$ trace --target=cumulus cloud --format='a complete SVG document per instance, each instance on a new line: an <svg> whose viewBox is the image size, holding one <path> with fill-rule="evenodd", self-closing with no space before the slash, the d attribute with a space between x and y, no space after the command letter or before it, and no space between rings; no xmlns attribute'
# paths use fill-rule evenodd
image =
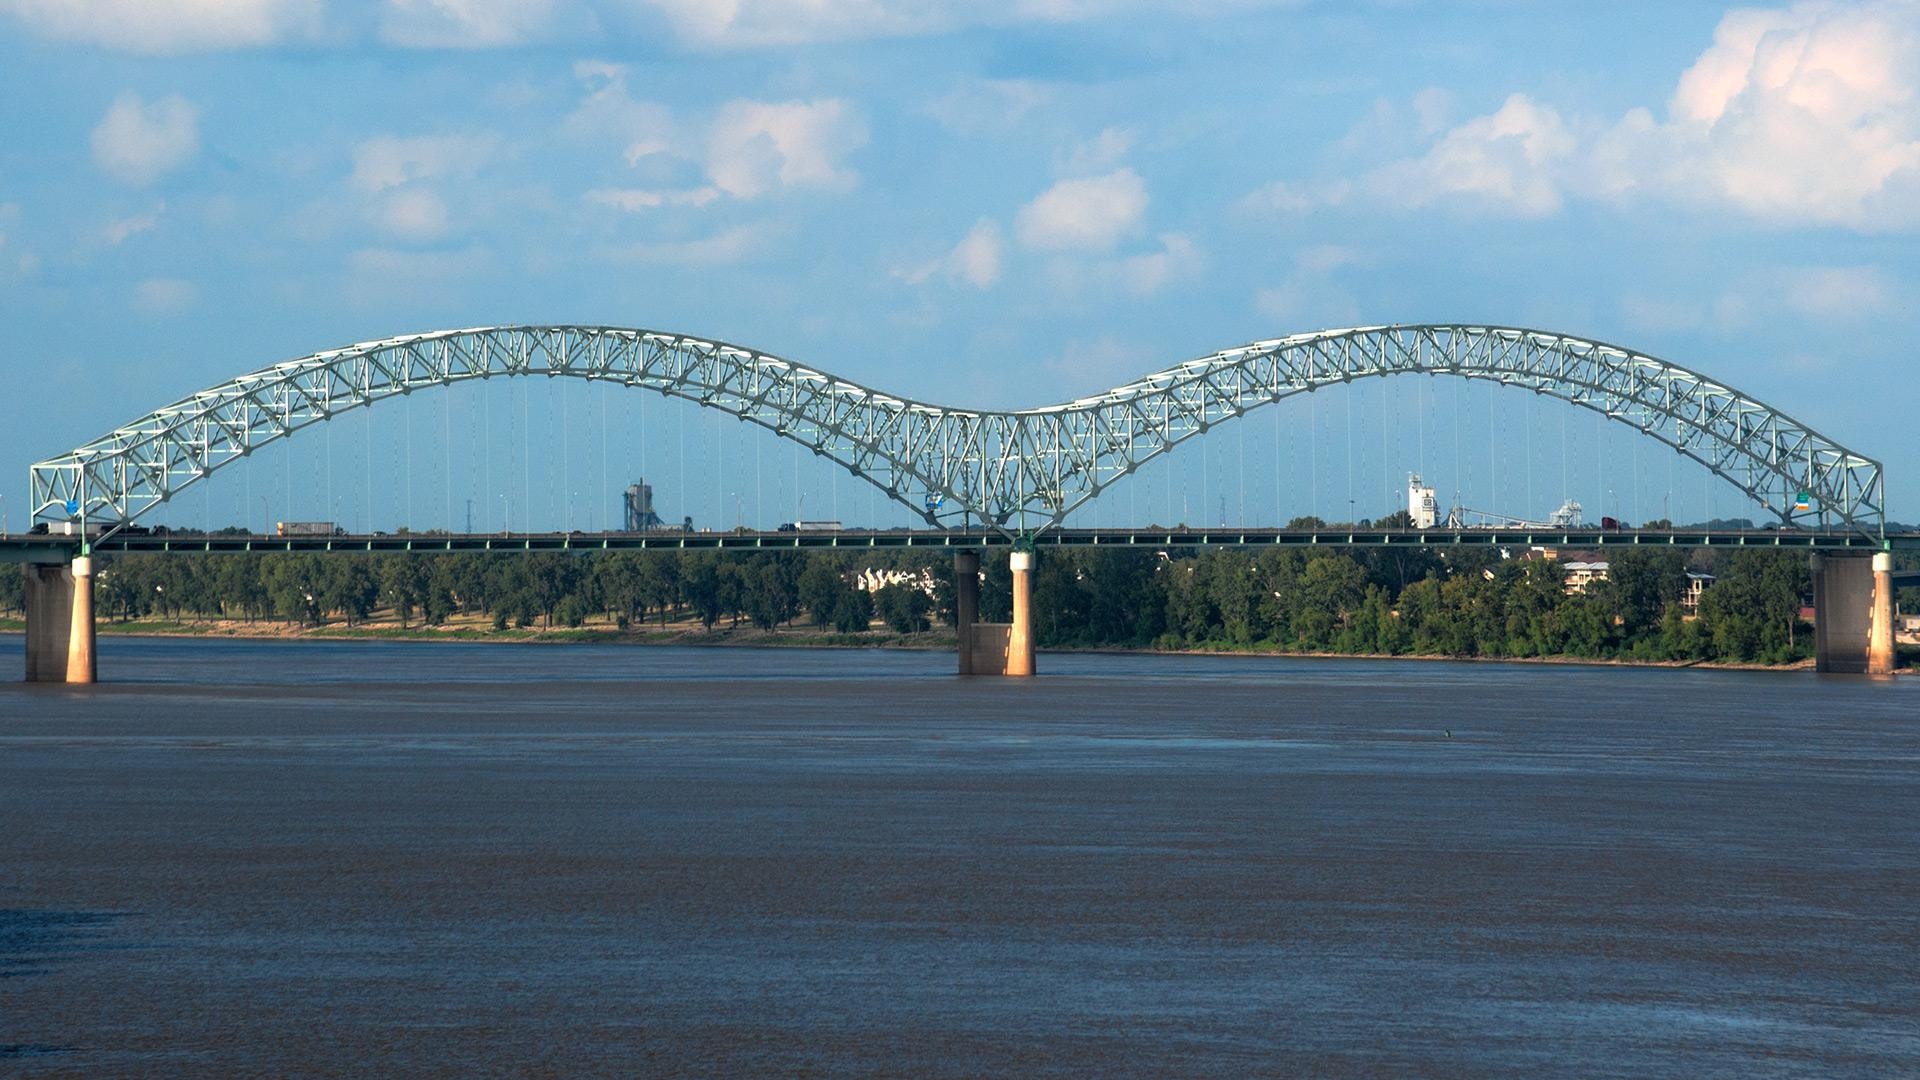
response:
<svg viewBox="0 0 1920 1080"><path fill-rule="evenodd" d="M1786 312L1812 324L1844 324L1878 316L1910 305L1913 296L1877 266L1848 266L1809 266L1760 268L1743 273L1726 286L1705 295L1688 295L1684 290L1634 291L1621 298L1622 313L1640 329L1656 332L1748 333L1755 325L1774 323Z"/></svg>
<svg viewBox="0 0 1920 1080"><path fill-rule="evenodd" d="M589 139L612 139L622 144L622 155L630 166L652 156L668 152L675 142L676 128L670 111L665 105L633 99L628 90L626 65L597 60L578 61L573 68L574 76L588 87L588 93L566 121L566 128L578 137Z"/></svg>
<svg viewBox="0 0 1920 1080"><path fill-rule="evenodd" d="M1057 88L1045 83L1024 79L979 79L965 82L927 105L925 111L943 126L951 130L969 133L1003 131L1018 125L1031 111L1051 103L1057 95Z"/></svg>
<svg viewBox="0 0 1920 1080"><path fill-rule="evenodd" d="M939 274L955 281L963 281L981 289L989 288L999 281L1002 270L1002 236L998 224L990 219L980 219L945 257L895 275L912 284L921 284Z"/></svg>
<svg viewBox="0 0 1920 1080"><path fill-rule="evenodd" d="M685 189L602 188L590 190L584 197L587 201L631 212L670 207L686 206L697 207L704 206L721 196L719 189L710 185Z"/></svg>
<svg viewBox="0 0 1920 1080"><path fill-rule="evenodd" d="M29 277L39 269L39 259L34 253L10 247L11 231L17 228L21 209L16 202L0 203L0 280Z"/></svg>
<svg viewBox="0 0 1920 1080"><path fill-rule="evenodd" d="M49 39L99 45L124 51L158 54L263 46L317 35L322 26L322 0L66 0L0 0L0 12L12 16L34 33Z"/></svg>
<svg viewBox="0 0 1920 1080"><path fill-rule="evenodd" d="M449 181L470 180L498 155L502 140L491 132L418 136L378 136L356 145L348 186L359 195L365 217L393 238L413 242L431 241L446 235L453 220L443 189Z"/></svg>
<svg viewBox="0 0 1920 1080"><path fill-rule="evenodd" d="M722 265L743 261L763 249L767 238L765 228L749 225L730 227L708 236L685 240L643 242L626 246L613 252L614 256L634 261L653 264L692 266Z"/></svg>
<svg viewBox="0 0 1920 1080"><path fill-rule="evenodd" d="M1135 140L1132 132L1124 128L1108 127L1096 136L1072 147L1061 157L1057 170L1061 175L1082 176L1110 169L1122 161L1133 146Z"/></svg>
<svg viewBox="0 0 1920 1080"><path fill-rule="evenodd" d="M378 205L377 220L384 230L398 237L418 241L430 240L445 234L449 223L448 209L441 197L430 189L411 187L393 192L382 199Z"/></svg>
<svg viewBox="0 0 1920 1080"><path fill-rule="evenodd" d="M1042 251L1110 251L1119 239L1137 229L1149 201L1144 181L1130 168L1122 168L1101 176L1062 180L1019 209L1014 230L1023 246Z"/></svg>
<svg viewBox="0 0 1920 1080"><path fill-rule="evenodd" d="M492 253L484 248L426 251L376 247L357 250L348 255L343 293L348 301L368 308L444 301L457 295L474 277L490 272L496 264Z"/></svg>
<svg viewBox="0 0 1920 1080"><path fill-rule="evenodd" d="M1388 165L1371 175L1368 186L1406 206L1420 207L1448 197L1474 200L1530 217L1552 214L1561 208L1560 179L1579 145L1557 113L1522 94L1514 94L1495 113L1468 121L1446 132L1427 153L1418 158Z"/></svg>
<svg viewBox="0 0 1920 1080"><path fill-rule="evenodd" d="M447 176L471 176L488 163L498 151L502 140L492 133L476 133L403 137L381 136L362 141L353 152L354 167L350 179L351 186L363 192L375 193L411 182Z"/></svg>
<svg viewBox="0 0 1920 1080"><path fill-rule="evenodd" d="M602 188L589 194L589 200L631 211L667 205L701 206L722 195L737 199L753 199L783 188L846 190L858 184L858 174L846 165L846 157L867 143L868 129L855 108L843 99L776 101L733 100L719 107L706 122L678 120L665 105L634 99L628 91L626 66L602 61L585 61L575 64L574 75L588 87L588 94L565 122L576 138L616 141L626 162L662 180L678 170L696 169L706 176L707 184L677 187L655 183L632 188Z"/></svg>
<svg viewBox="0 0 1920 1080"><path fill-rule="evenodd" d="M1263 314L1281 321L1275 332L1288 332L1352 324L1357 320L1359 306L1350 292L1339 283L1335 272L1362 263L1361 256L1351 248L1335 245L1321 245L1304 249L1295 254L1292 270L1279 284L1257 290L1254 307Z"/></svg>
<svg viewBox="0 0 1920 1080"><path fill-rule="evenodd" d="M1167 3L1163 0L1003 0L991 4L972 0L642 0L648 6L658 11L681 39L697 47L715 49L767 47L947 33L977 26L1005 26L1035 23L1067 24L1135 11L1174 8L1190 18L1268 5L1290 6L1299 0L1215 0L1207 4Z"/></svg>
<svg viewBox="0 0 1920 1080"><path fill-rule="evenodd" d="M744 48L908 36L945 32L971 24L1048 16L1050 9L1060 18L1069 17L1079 4L1017 3L1006 7L953 0L645 0L660 12L681 39L703 48Z"/></svg>
<svg viewBox="0 0 1920 1080"><path fill-rule="evenodd" d="M1784 282L1785 302L1796 311L1813 318L1830 319L1853 319L1882 313L1894 308L1894 286L1879 269L1869 266L1847 267L1810 267L1787 271Z"/></svg>
<svg viewBox="0 0 1920 1080"><path fill-rule="evenodd" d="M163 201L153 210L146 213L133 215L110 222L102 231L102 235L108 244L117 246L134 235L152 230L156 227L166 206Z"/></svg>
<svg viewBox="0 0 1920 1080"><path fill-rule="evenodd" d="M1122 286L1137 297L1149 295L1176 281L1191 279L1198 276L1204 264L1198 249L1189 237L1174 232L1160 236L1161 246L1160 251L1131 256L1120 261L1117 270Z"/></svg>
<svg viewBox="0 0 1920 1080"><path fill-rule="evenodd" d="M710 131L707 150L707 171L715 186L738 198L751 198L778 186L847 189L857 183L857 174L842 166L842 158L867 142L867 130L846 101L830 99L818 101L759 102L735 101L723 106Z"/></svg>
<svg viewBox="0 0 1920 1080"><path fill-rule="evenodd" d="M381 18L379 33L385 43L410 48L490 48L522 43L537 38L548 29L553 15L553 0L388 0Z"/></svg>
<svg viewBox="0 0 1920 1080"><path fill-rule="evenodd" d="M1153 354L1138 339L1108 336L1069 343L1059 356L1042 362L1042 368L1071 393L1104 389L1140 375L1152 369L1164 359Z"/></svg>
<svg viewBox="0 0 1920 1080"><path fill-rule="evenodd" d="M1510 96L1498 110L1439 131L1424 152L1382 166L1353 180L1313 186L1269 185L1244 200L1251 207L1292 211L1359 198L1408 208L1445 202L1535 217L1556 213L1568 197L1625 201L1648 198L1698 206L1725 207L1774 224L1841 226L1867 231L1920 228L1920 5L1907 0L1865 0L1851 5L1809 0L1785 8L1736 10L1723 17L1709 46L1680 77L1662 118L1643 106L1615 119L1568 117L1522 93ZM1441 121L1446 101L1415 101L1422 128Z"/></svg>
<svg viewBox="0 0 1920 1080"><path fill-rule="evenodd" d="M95 163L116 180L133 185L147 185L192 159L200 147L197 109L183 98L175 94L148 104L131 91L118 96L92 134L92 150Z"/></svg>
<svg viewBox="0 0 1920 1080"><path fill-rule="evenodd" d="M1317 194L1300 185L1281 181L1274 181L1250 193L1241 200L1240 205L1243 209L1261 212L1287 214L1302 214L1311 210L1321 203L1339 201L1324 194Z"/></svg>
<svg viewBox="0 0 1920 1080"><path fill-rule="evenodd" d="M1635 109L1604 134L1594 148L1594 175L1602 193L1618 197L1649 195L1681 201L1729 204L1755 217L1783 223L1840 225L1868 230L1920 225L1920 6L1899 0L1855 4L1803 3L1781 10L1734 10L1720 22L1712 44L1681 77L1663 122L1646 109Z"/></svg>
<svg viewBox="0 0 1920 1080"><path fill-rule="evenodd" d="M176 314L190 307L196 298L198 290L191 282L182 279L161 277L143 280L135 286L133 294L133 306L138 310L148 314L165 315Z"/></svg>

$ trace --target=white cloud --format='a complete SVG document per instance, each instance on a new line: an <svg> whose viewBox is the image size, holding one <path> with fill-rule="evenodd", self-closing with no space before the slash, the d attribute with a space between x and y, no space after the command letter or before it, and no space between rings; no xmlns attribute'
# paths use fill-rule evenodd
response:
<svg viewBox="0 0 1920 1080"><path fill-rule="evenodd" d="M1295 255L1293 269L1279 285L1257 290L1254 304L1258 311L1281 322L1274 332L1281 333L1350 325L1358 321L1359 306L1350 292L1335 279L1335 271L1362 263L1362 259L1353 249L1336 245L1322 245L1304 249Z"/></svg>
<svg viewBox="0 0 1920 1080"><path fill-rule="evenodd" d="M576 62L573 69L574 76L589 87L588 95L567 119L566 127L578 137L590 139L610 138L623 144L623 157L630 166L646 158L669 151L675 139L675 127L671 113L664 105L632 99L627 90L627 69L625 65L596 60Z"/></svg>
<svg viewBox="0 0 1920 1080"><path fill-rule="evenodd" d="M16 202L0 203L0 281L16 278L31 277L39 268L39 259L33 252L19 250L17 246L10 250L10 231L18 226L20 207Z"/></svg>
<svg viewBox="0 0 1920 1080"><path fill-rule="evenodd" d="M1144 374L1163 360L1152 355L1137 339L1109 337L1070 342L1058 357L1043 362L1041 366L1072 394L1084 394L1108 388Z"/></svg>
<svg viewBox="0 0 1920 1080"><path fill-rule="evenodd" d="M1110 127L1103 130L1095 137L1078 144L1061 157L1056 169L1061 175L1082 176L1110 169L1121 161L1133 147L1135 139L1131 131L1122 128Z"/></svg>
<svg viewBox="0 0 1920 1080"><path fill-rule="evenodd" d="M764 249L767 237L765 228L749 225L730 227L710 236L680 241L651 241L629 245L612 253L617 257L644 263L690 266L723 265L742 261Z"/></svg>
<svg viewBox="0 0 1920 1080"><path fill-rule="evenodd" d="M92 151L96 164L114 178L132 185L146 185L189 161L199 150L198 113L192 104L175 94L147 105L132 91L118 96L92 134Z"/></svg>
<svg viewBox="0 0 1920 1080"><path fill-rule="evenodd" d="M1001 274L1002 252L1001 234L997 223L983 218L973 226L947 258L953 274L983 290L998 282Z"/></svg>
<svg viewBox="0 0 1920 1080"><path fill-rule="evenodd" d="M1323 202L1337 201L1310 192L1297 185L1281 181L1274 181L1243 197L1239 204L1244 209L1260 212L1287 214L1304 214Z"/></svg>
<svg viewBox="0 0 1920 1080"><path fill-rule="evenodd" d="M355 146L348 186L360 195L362 214L391 237L410 242L430 241L446 235L453 221L445 195L447 187L463 190L451 182L471 179L499 154L502 140L491 132L407 137L381 136L366 140ZM324 208L317 209L321 229L327 227L332 214Z"/></svg>
<svg viewBox="0 0 1920 1080"><path fill-rule="evenodd" d="M417 187L411 187L398 190L384 197L380 202L376 218L382 228L395 236L414 241L431 240L445 233L449 222L448 210L444 201L433 190Z"/></svg>
<svg viewBox="0 0 1920 1080"><path fill-rule="evenodd" d="M1299 0L1212 0L1204 4L1189 3L1169 4L1164 0L1002 0L988 4L975 0L642 0L662 14L678 36L697 47L716 49L767 47L947 33L975 26L1004 26L1031 23L1067 24L1135 11L1174 7L1192 19L1257 6L1290 6Z"/></svg>
<svg viewBox="0 0 1920 1080"><path fill-rule="evenodd" d="M110 222L102 231L103 238L111 245L117 246L133 235L149 231L155 228L166 206L163 201L153 210L143 214L137 214Z"/></svg>
<svg viewBox="0 0 1920 1080"><path fill-rule="evenodd" d="M380 21L380 39L392 45L411 48L489 48L518 44L540 37L549 27L553 13L553 0L388 0Z"/></svg>
<svg viewBox="0 0 1920 1080"><path fill-rule="evenodd" d="M1560 179L1579 144L1557 113L1522 94L1513 94L1496 113L1473 119L1446 132L1426 154L1416 159L1391 164L1373 173L1364 185L1385 199L1403 206L1421 207L1448 197L1462 197L1531 218L1557 212L1561 205Z"/></svg>
<svg viewBox="0 0 1920 1080"><path fill-rule="evenodd" d="M810 102L794 101L775 103L736 100L722 107L708 136L707 171L715 186L738 198L752 198L778 186L847 189L857 184L857 174L841 166L841 159L867 142L867 130L846 101L830 99Z"/></svg>
<svg viewBox="0 0 1920 1080"><path fill-rule="evenodd" d="M1118 263L1118 273L1125 290L1137 296L1151 295L1172 282L1197 277L1205 263L1191 239L1181 234L1169 233L1160 237L1162 247L1160 251L1128 257Z"/></svg>
<svg viewBox="0 0 1920 1080"><path fill-rule="evenodd" d="M198 290L191 282L176 278L151 278L139 282L135 287L133 295L133 306L144 313L164 315L176 314L191 306L197 296Z"/></svg>
<svg viewBox="0 0 1920 1080"><path fill-rule="evenodd" d="M1875 266L1804 266L1757 269L1744 273L1714 293L1688 295L1684 289L1629 293L1621 299L1622 313L1640 330L1659 333L1706 332L1729 335L1748 335L1756 325L1776 323L1784 312L1793 314L1812 324L1832 324L1858 321L1900 309L1910 303L1911 294Z"/></svg>
<svg viewBox="0 0 1920 1080"><path fill-rule="evenodd" d="M720 190L710 185L686 189L605 188L590 190L584 197L587 201L631 212L674 206L704 206L721 196Z"/></svg>
<svg viewBox="0 0 1920 1080"><path fill-rule="evenodd" d="M986 21L973 13L993 11L992 5L977 6L955 0L645 0L664 15L678 36L690 43L706 48L744 48L906 36L943 32L969 21Z"/></svg>
<svg viewBox="0 0 1920 1080"><path fill-rule="evenodd" d="M1025 79L981 79L964 83L927 105L925 111L947 129L963 132L1005 131L1018 125L1030 112L1051 102L1056 96L1057 90L1048 84Z"/></svg>
<svg viewBox="0 0 1920 1080"><path fill-rule="evenodd" d="M1877 268L1867 266L1802 268L1788 272L1784 283L1786 304L1806 316L1823 319L1853 319L1885 312L1893 308L1894 287Z"/></svg>
<svg viewBox="0 0 1920 1080"><path fill-rule="evenodd" d="M1356 181L1307 189L1274 184L1247 197L1246 206L1295 211L1360 195L1387 206L1421 207L1445 201L1532 218L1556 213L1568 196L1626 201L1644 198L1733 210L1771 224L1843 226L1867 232L1920 228L1920 5L1911 0L1807 1L1783 8L1734 10L1723 17L1708 48L1680 75L1663 119L1640 107L1616 119L1568 117L1524 94L1512 94L1498 111L1445 129L1424 152L1369 171ZM1448 102L1425 93L1414 101L1422 130L1443 122Z"/></svg>
<svg viewBox="0 0 1920 1080"><path fill-rule="evenodd" d="M314 37L321 31L322 0L0 0L0 12L11 15L37 34L50 39L99 45L131 52L159 54L264 46L288 40Z"/></svg>
<svg viewBox="0 0 1920 1080"><path fill-rule="evenodd" d="M992 220L983 218L977 222L962 239L946 256L910 270L899 272L895 275L912 284L921 284L938 274L984 289L992 287L1001 277L1003 244L999 225Z"/></svg>
<svg viewBox="0 0 1920 1080"><path fill-rule="evenodd" d="M858 183L858 174L845 165L845 157L868 142L867 128L851 103L840 99L774 102L735 100L722 105L707 124L679 122L664 105L634 99L628 92L626 66L602 61L576 62L573 74L589 87L587 96L567 119L567 127L577 138L613 140L621 145L624 161L655 181L632 188L601 188L589 193L589 200L631 211L666 205L702 206L723 194L735 199L753 199L782 188L850 189ZM710 182L688 187L684 173L697 168Z"/></svg>
<svg viewBox="0 0 1920 1080"><path fill-rule="evenodd" d="M494 269L494 257L486 248L472 247L455 251L418 251L376 247L356 250L348 256L344 294L348 300L360 306L377 307L445 301L457 295L461 286L476 276Z"/></svg>
<svg viewBox="0 0 1920 1080"><path fill-rule="evenodd" d="M361 142L353 152L354 167L349 184L362 192L375 193L415 181L429 180L445 176L472 176L491 160L500 148L499 136L490 133L404 137L382 136Z"/></svg>
<svg viewBox="0 0 1920 1080"><path fill-rule="evenodd" d="M1867 230L1920 226L1920 6L1901 0L1855 4L1801 3L1781 10L1737 10L1722 18L1712 44L1680 78L1663 123L1643 108L1630 112L1596 142L1593 171L1601 193L1621 197L1649 194L1682 202L1723 204L1776 223L1841 225Z"/></svg>
<svg viewBox="0 0 1920 1080"><path fill-rule="evenodd" d="M1123 168L1102 176L1060 181L1018 210L1015 231L1023 246L1044 251L1107 251L1122 237L1138 227L1149 200L1143 180L1130 168Z"/></svg>

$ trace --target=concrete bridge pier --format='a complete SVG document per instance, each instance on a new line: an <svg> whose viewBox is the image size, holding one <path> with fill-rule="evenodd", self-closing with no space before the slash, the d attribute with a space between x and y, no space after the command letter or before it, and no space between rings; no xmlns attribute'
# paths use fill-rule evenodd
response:
<svg viewBox="0 0 1920 1080"><path fill-rule="evenodd" d="M975 675L975 641L980 582L978 553L971 551L959 551L954 558L956 624L958 643L958 675Z"/></svg>
<svg viewBox="0 0 1920 1080"><path fill-rule="evenodd" d="M93 600L93 565L90 556L79 556L70 563L25 565L26 652L25 681L32 682L94 683L97 673Z"/></svg>
<svg viewBox="0 0 1920 1080"><path fill-rule="evenodd" d="M1815 613L1815 666L1819 672L1889 674L1894 670L1892 554L1883 551L1868 557L1816 554L1810 557Z"/></svg>
<svg viewBox="0 0 1920 1080"><path fill-rule="evenodd" d="M1032 623L1032 575L1035 559L1035 552L1016 550L1010 553L1010 566L1012 578L1012 621L1009 631L1005 674L1011 676L1031 676L1036 673Z"/></svg>
<svg viewBox="0 0 1920 1080"><path fill-rule="evenodd" d="M1013 581L1011 624L977 622L980 580L978 552L962 551L955 555L956 616L958 644L958 674L969 675L1032 676L1035 672L1031 608L1031 578L1034 556L1033 552L1014 551L1009 558Z"/></svg>

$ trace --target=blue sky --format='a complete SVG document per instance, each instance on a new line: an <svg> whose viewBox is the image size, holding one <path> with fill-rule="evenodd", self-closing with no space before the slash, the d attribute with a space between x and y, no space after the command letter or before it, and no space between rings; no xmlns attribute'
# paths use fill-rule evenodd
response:
<svg viewBox="0 0 1920 1080"><path fill-rule="evenodd" d="M1230 344L1307 329L1388 321L1473 320L1536 326L1617 342L1711 373L1887 463L1894 516L1920 518L1919 382L1912 359L1920 218L1920 6L1900 1L1726 9L1708 4L1027 1L999 5L885 0L366 0L0 0L0 311L9 332L0 356L0 497L14 529L24 521L25 467L198 388L282 359L406 331L513 322L595 322L682 331L744 343L903 394L956 404L1015 407L1074 397ZM452 391L344 419L227 471L154 516L189 525L333 518L357 528L463 526L470 501L476 528L607 525L624 482L648 473L668 514L724 525L824 516L882 524L900 516L766 435L658 399L547 385ZM1652 446L1551 403L1436 383L1366 387L1269 410L1102 499L1090 523L1369 515L1391 509L1411 468L1466 504L1541 515L1567 496L1632 519L1749 513L1737 494Z"/></svg>

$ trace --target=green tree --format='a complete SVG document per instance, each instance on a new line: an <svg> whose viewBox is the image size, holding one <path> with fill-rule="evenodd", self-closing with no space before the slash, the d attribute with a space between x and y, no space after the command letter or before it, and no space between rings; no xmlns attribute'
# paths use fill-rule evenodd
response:
<svg viewBox="0 0 1920 1080"><path fill-rule="evenodd" d="M860 633L869 630L872 615L871 596L860 588L847 588L842 592L835 605L833 623L836 630L842 633Z"/></svg>
<svg viewBox="0 0 1920 1080"><path fill-rule="evenodd" d="M910 583L891 583L877 590L873 596L874 606L891 630L902 634L920 632L930 628L929 614L932 607L931 598L920 588Z"/></svg>

